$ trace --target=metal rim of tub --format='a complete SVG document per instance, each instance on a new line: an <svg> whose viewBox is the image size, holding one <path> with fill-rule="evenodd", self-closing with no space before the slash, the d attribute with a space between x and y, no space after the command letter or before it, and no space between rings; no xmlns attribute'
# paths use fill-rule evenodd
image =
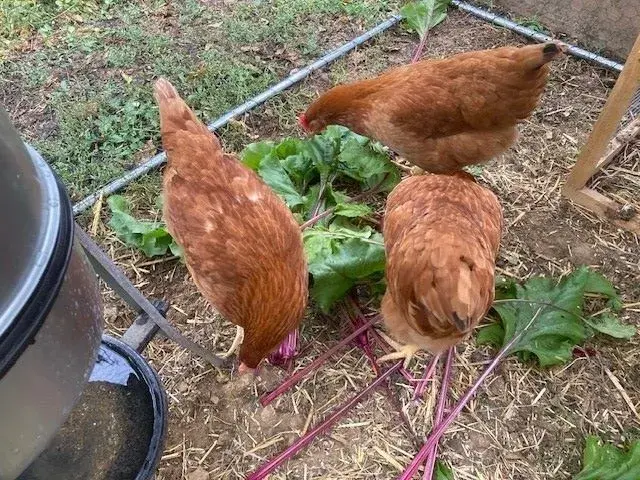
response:
<svg viewBox="0 0 640 480"><path fill-rule="evenodd" d="M56 300L62 286L72 253L74 224L71 202L65 188L55 173L47 167L53 179L59 199L59 219L57 237L48 263L37 285L23 307L0 337L0 380L15 363L27 347L33 343L35 336L43 324ZM25 144L27 150L34 163L45 162L36 150Z"/></svg>
<svg viewBox="0 0 640 480"><path fill-rule="evenodd" d="M105 334L101 341L118 354L126 357L133 367L140 375L147 387L152 400L153 410L153 427L152 434L149 444L149 449L137 475L134 480L150 480L154 474L162 456L167 428L167 419L168 413L166 395L160 379L157 373L136 350L120 340Z"/></svg>

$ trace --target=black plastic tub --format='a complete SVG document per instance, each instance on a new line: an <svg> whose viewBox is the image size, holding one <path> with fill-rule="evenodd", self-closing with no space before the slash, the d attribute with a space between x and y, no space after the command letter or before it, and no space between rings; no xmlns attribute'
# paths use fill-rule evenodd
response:
<svg viewBox="0 0 640 480"><path fill-rule="evenodd" d="M167 424L167 405L165 392L157 375L141 355L120 340L104 335L88 385L68 419L50 445L22 475L19 480L149 480L153 478L163 450Z"/></svg>

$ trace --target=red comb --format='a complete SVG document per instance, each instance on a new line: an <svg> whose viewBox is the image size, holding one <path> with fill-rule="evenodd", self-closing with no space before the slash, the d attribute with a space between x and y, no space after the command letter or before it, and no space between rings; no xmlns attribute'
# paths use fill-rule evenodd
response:
<svg viewBox="0 0 640 480"><path fill-rule="evenodd" d="M302 128L306 131L308 131L310 127L307 119L305 113L302 113L298 118L299 123Z"/></svg>

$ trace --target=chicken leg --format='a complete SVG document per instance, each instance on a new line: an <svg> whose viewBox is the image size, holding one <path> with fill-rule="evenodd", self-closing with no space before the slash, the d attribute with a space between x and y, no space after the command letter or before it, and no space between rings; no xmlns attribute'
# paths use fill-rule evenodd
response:
<svg viewBox="0 0 640 480"><path fill-rule="evenodd" d="M396 350L396 351L378 358L378 362L382 362L401 359L404 358L403 367L406 369L410 361L417 352L421 350L421 347L415 344L408 344L404 345L397 342L391 338L381 330L377 330L380 335L390 346Z"/></svg>
<svg viewBox="0 0 640 480"><path fill-rule="evenodd" d="M237 328L236 335L233 341L231 346L227 352L221 355L224 358L229 358L238 348L242 344L244 337L244 329L238 325Z"/></svg>

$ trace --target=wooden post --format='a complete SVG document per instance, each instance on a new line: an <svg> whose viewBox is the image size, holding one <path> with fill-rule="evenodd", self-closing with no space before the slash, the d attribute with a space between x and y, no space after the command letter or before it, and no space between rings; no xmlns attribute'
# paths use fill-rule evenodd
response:
<svg viewBox="0 0 640 480"><path fill-rule="evenodd" d="M616 217L615 212L619 209L619 205L614 201L593 190L586 187L587 181L612 159L616 152L607 152L610 142L616 131L621 119L631 102L633 96L640 86L640 34L634 44L623 69L586 143L582 149L574 166L571 171L563 188L563 194L575 202L593 211L599 216L611 220L617 225L640 234L640 219L634 218L627 220ZM638 133L636 128L632 128L634 134ZM614 144L614 150L618 150Z"/></svg>

